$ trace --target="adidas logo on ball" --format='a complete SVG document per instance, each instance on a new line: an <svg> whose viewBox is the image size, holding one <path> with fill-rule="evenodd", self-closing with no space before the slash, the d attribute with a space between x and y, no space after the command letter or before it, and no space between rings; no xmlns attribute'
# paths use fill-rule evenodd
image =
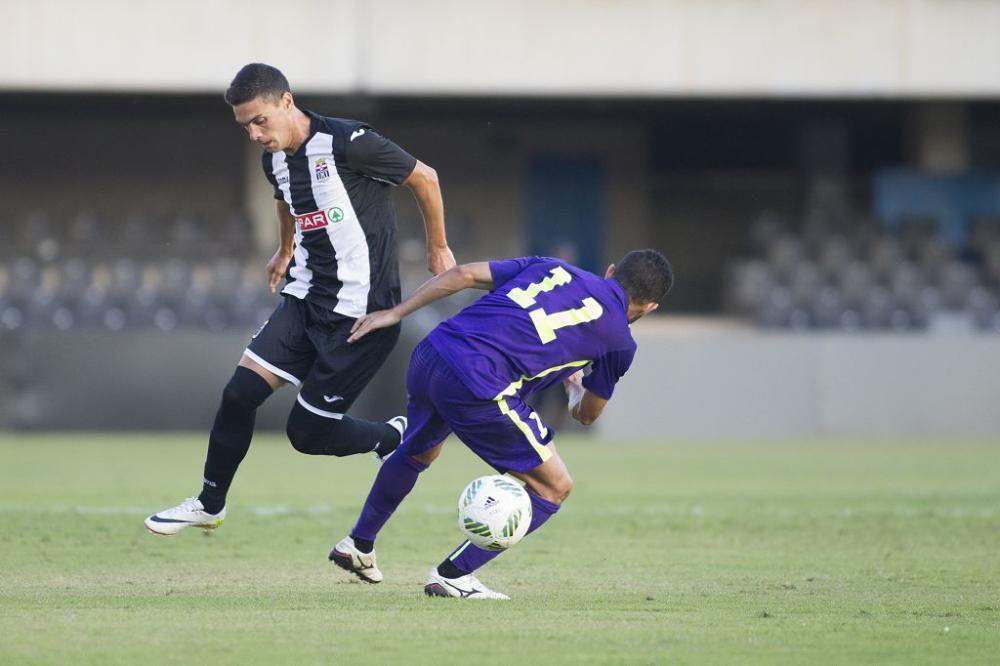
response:
<svg viewBox="0 0 1000 666"><path fill-rule="evenodd" d="M532 508L529 496L517 482L498 475L479 477L468 484L459 499L458 526L472 544L485 550L503 550L517 543L528 531L531 521Z"/></svg>

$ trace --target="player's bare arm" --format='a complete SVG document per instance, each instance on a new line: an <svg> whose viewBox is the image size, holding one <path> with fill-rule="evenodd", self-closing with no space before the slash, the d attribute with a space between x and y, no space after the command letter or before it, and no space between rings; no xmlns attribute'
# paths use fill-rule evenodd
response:
<svg viewBox="0 0 1000 666"><path fill-rule="evenodd" d="M405 300L394 308L362 315L355 321L348 342L355 342L375 330L395 325L409 314L431 303L468 288L489 289L493 288L493 279L488 262L477 262L455 266L427 281Z"/></svg>
<svg viewBox="0 0 1000 666"><path fill-rule="evenodd" d="M424 221L427 252L427 267L432 274L438 275L456 265L455 259L446 239L443 201L437 173L434 169L418 160L412 172L403 183L413 193Z"/></svg>
<svg viewBox="0 0 1000 666"><path fill-rule="evenodd" d="M595 422L603 411L608 401L587 390L582 384L583 375L582 371L578 371L563 381L569 400L569 410L572 417L583 425L588 426Z"/></svg>
<svg viewBox="0 0 1000 666"><path fill-rule="evenodd" d="M282 201L276 201L276 211L279 223L279 247L266 266L268 276L269 286L271 293L276 293L278 285L285 274L293 254L294 244L294 229L295 221L286 202Z"/></svg>

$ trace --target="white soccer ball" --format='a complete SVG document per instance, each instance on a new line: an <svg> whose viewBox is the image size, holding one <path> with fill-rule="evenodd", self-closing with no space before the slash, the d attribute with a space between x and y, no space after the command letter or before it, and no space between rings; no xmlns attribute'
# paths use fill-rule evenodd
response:
<svg viewBox="0 0 1000 666"><path fill-rule="evenodd" d="M479 477L469 483L460 495L458 505L458 525L471 543L479 548L496 551L506 549L514 545L526 535L532 519L532 508L529 496L523 487L514 480L498 475Z"/></svg>

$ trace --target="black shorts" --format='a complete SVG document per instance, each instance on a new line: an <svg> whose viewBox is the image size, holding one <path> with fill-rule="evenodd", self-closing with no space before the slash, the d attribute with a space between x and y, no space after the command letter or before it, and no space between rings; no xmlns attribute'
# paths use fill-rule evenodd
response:
<svg viewBox="0 0 1000 666"><path fill-rule="evenodd" d="M254 335L244 354L279 377L299 387L298 402L311 412L329 418L341 418L357 398L389 355L399 338L400 326L378 330L355 343L346 342L355 319L317 306L293 296L285 296L270 317Z"/></svg>

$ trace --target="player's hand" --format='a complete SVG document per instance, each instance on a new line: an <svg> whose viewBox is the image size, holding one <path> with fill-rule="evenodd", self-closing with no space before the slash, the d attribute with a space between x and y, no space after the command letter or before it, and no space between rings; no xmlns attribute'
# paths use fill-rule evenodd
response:
<svg viewBox="0 0 1000 666"><path fill-rule="evenodd" d="M375 312L363 315L356 320L351 330L351 334L348 339L349 344L355 342L374 330L385 328L398 324L401 318L395 309L389 309Z"/></svg>
<svg viewBox="0 0 1000 666"><path fill-rule="evenodd" d="M568 394L572 395L575 389L582 390L583 388L582 382L584 375L582 370L578 370L568 377L563 380L563 384Z"/></svg>
<svg viewBox="0 0 1000 666"><path fill-rule="evenodd" d="M582 370L578 370L562 381L568 398L568 408L571 414L574 418L578 418L578 409L585 393L585 390L582 383L583 375Z"/></svg>
<svg viewBox="0 0 1000 666"><path fill-rule="evenodd" d="M427 264L429 272L436 276L448 270L456 265L456 260L450 248L446 246L443 248L438 248L428 249L427 258Z"/></svg>
<svg viewBox="0 0 1000 666"><path fill-rule="evenodd" d="M270 293L276 293L277 287L281 280L285 275L289 263L290 263L292 255L278 250L267 263L266 268L269 284Z"/></svg>

